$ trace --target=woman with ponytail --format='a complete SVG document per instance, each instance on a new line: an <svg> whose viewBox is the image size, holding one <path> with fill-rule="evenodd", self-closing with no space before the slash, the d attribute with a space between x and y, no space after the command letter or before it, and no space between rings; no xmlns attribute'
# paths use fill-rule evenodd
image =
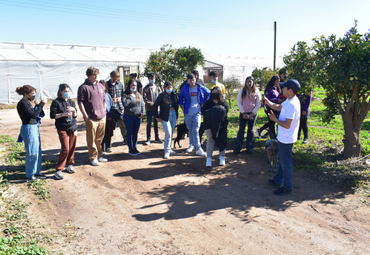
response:
<svg viewBox="0 0 370 255"><path fill-rule="evenodd" d="M25 162L26 177L28 180L33 181L39 179L45 179L46 177L44 174L40 173L41 167L41 162L42 156L40 135L39 126L40 125L37 120L38 116L43 112L43 108L48 99L44 98L41 102L35 100L36 90L35 88L29 85L25 85L17 88L16 91L18 94L23 96L21 100L17 103L17 110L20 117L22 121L21 132L21 136L25 144L26 154L26 164ZM35 101L35 104L37 107L36 111L33 106L32 108L31 102Z"/></svg>
<svg viewBox="0 0 370 255"><path fill-rule="evenodd" d="M58 96L52 103L50 109L50 118L55 120L55 124L61 145L61 149L55 169L56 169L55 175L54 175L56 179L63 179L64 177L62 171L66 170L69 173L75 173L74 164L74 157L77 140L77 131L76 133L78 127L76 123L77 113L76 105L74 101L70 99L70 94L71 90L68 84L63 83L59 85L57 96Z"/></svg>

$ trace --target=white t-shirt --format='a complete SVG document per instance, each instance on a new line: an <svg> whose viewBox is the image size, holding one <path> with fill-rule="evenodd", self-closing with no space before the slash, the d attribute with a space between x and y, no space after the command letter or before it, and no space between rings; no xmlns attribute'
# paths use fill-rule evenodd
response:
<svg viewBox="0 0 370 255"><path fill-rule="evenodd" d="M284 121L287 119L293 119L291 127L287 129L279 125L278 126L278 134L277 138L279 142L286 144L296 143L297 139L300 119L300 108L301 108L299 99L295 96L292 99L284 101L282 104L282 108L279 116L279 120Z"/></svg>

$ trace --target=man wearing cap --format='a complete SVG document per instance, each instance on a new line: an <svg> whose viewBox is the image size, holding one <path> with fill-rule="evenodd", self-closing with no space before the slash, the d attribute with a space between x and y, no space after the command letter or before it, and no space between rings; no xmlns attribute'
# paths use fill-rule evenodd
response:
<svg viewBox="0 0 370 255"><path fill-rule="evenodd" d="M204 105L205 101L209 99L210 91L205 87L197 83L196 84L196 79L192 73L187 75L187 82L184 86L180 92L179 97L179 103L184 113L185 122L187 127L189 131L189 147L186 151L189 153L196 149L196 155L202 156L206 156L200 145L199 132L200 127L201 123L201 108Z"/></svg>
<svg viewBox="0 0 370 255"><path fill-rule="evenodd" d="M211 83L207 84L206 87L210 90L214 87L220 87L222 93L225 95L225 86L221 83L218 82L218 76L217 72L213 71L212 70L209 74L210 80L211 78Z"/></svg>
<svg viewBox="0 0 370 255"><path fill-rule="evenodd" d="M297 140L300 118L300 102L296 95L300 89L300 85L298 81L292 79L280 84L284 95L288 99L281 104L273 103L266 98L263 98L264 103L268 105L272 109L280 112L279 118L278 120L272 110L269 115L270 119L278 124L278 133L277 137L279 150L279 163L277 172L274 177L274 179L269 179L268 183L278 189L274 191L274 194L279 195L291 194L293 190L292 181L293 168L292 157L292 149L293 145Z"/></svg>

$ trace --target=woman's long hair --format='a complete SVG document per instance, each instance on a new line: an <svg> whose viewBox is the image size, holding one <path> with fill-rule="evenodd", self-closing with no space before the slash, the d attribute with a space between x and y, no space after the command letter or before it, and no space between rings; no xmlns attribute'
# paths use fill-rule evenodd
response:
<svg viewBox="0 0 370 255"><path fill-rule="evenodd" d="M274 75L267 84L264 92L266 95L266 91L274 87L275 81L279 79L280 78L276 75ZM277 89L280 95L282 93L281 91L280 84L279 86L278 84Z"/></svg>
<svg viewBox="0 0 370 255"><path fill-rule="evenodd" d="M165 91L167 87L172 86L174 85L170 82L168 81L167 80L164 84L163 90L164 88L163 94L164 92L163 100L166 104L170 104L171 103L170 96L172 95L174 96L175 104L177 101L177 97L175 96L174 89L171 94L169 94Z"/></svg>
<svg viewBox="0 0 370 255"><path fill-rule="evenodd" d="M250 79L251 79L253 83L252 90L250 94L254 94L255 93L257 89L255 85L254 78L252 76L248 76L245 81L245 84L243 88L242 95L242 99L244 99L247 95L248 91L247 84L247 80Z"/></svg>
<svg viewBox="0 0 370 255"><path fill-rule="evenodd" d="M220 87L216 86L211 89L211 94L212 92L212 91L216 89L218 92L219 96L219 100L218 104L220 105L224 105L225 100L224 95L223 95Z"/></svg>
<svg viewBox="0 0 370 255"><path fill-rule="evenodd" d="M132 80L129 80L127 87L126 85L125 93L128 95L132 95L130 94L135 93L136 99L137 99L137 103L139 103L141 100L141 96L139 92L138 91L137 87L136 86L136 91L134 92L133 93L130 89L132 83L135 83L137 86L137 84L136 80L130 79Z"/></svg>
<svg viewBox="0 0 370 255"><path fill-rule="evenodd" d="M64 90L67 88L71 90L70 86L68 84L64 83L63 83L61 84L60 84L58 89L57 96L59 97L63 97L62 92Z"/></svg>
<svg viewBox="0 0 370 255"><path fill-rule="evenodd" d="M105 88L105 93L108 93L109 92L108 87L108 85L106 81L102 79L102 80L99 81L99 83L101 83Z"/></svg>

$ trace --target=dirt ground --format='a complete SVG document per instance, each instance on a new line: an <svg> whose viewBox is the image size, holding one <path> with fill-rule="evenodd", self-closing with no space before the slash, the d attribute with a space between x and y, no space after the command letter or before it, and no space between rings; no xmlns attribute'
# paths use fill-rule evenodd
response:
<svg viewBox="0 0 370 255"><path fill-rule="evenodd" d="M113 139L113 152L107 155L109 162L101 164L97 167L92 166L88 159L84 127L81 115L78 116L79 124L77 148L75 158L77 172L73 174L65 173L65 180L55 180L52 173L46 173L49 178L48 186L51 190L51 198L43 203L34 203L29 207L31 221L46 226L51 231L55 232L69 226L76 238L54 239L49 249L57 253L62 252L66 254L370 254L370 198L346 192L299 172L295 172L293 178L294 194L282 197L273 195L273 188L266 181L274 175L268 169L265 159L243 152L235 157L229 149L226 155L226 167L218 166L218 152L214 153L212 168L205 168L205 158L186 154L187 140L181 140L182 148L175 149L176 155L167 160L163 159L163 144L152 143L146 147L142 143L145 139L145 126L141 125L138 150L143 154L136 156L129 156L127 146L122 144L119 129L116 129ZM46 117L42 121L41 129L43 157L57 160L60 146L53 120L48 119L49 112L46 108ZM15 109L0 111L0 134L8 134L14 138L18 136L21 123Z"/></svg>

